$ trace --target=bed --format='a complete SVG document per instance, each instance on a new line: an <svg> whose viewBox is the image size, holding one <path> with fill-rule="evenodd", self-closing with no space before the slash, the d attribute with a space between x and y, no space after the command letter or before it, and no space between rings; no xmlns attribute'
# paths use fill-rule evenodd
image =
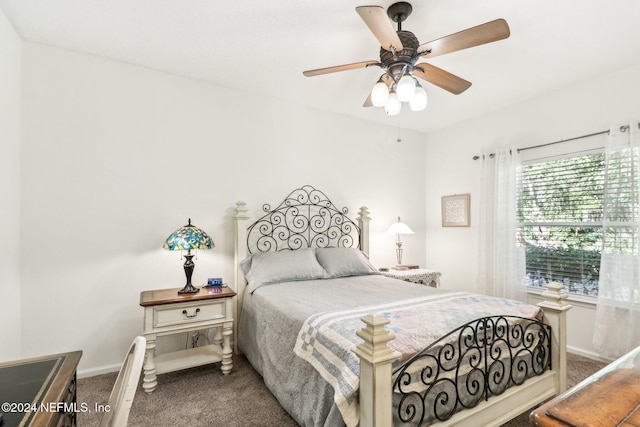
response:
<svg viewBox="0 0 640 427"><path fill-rule="evenodd" d="M308 185L292 191L279 206L263 205L264 214L252 223L245 202L236 204L235 262L237 266L234 284L237 292L235 346L263 377L265 383L280 403L300 425L309 426L472 425L499 425L535 405L566 389L565 314L569 306L563 302L562 285L552 284L545 294L547 300L538 307L480 295L432 288L381 276L368 261L369 214L367 208L360 208L356 221L349 219L347 208L337 209L324 193Z"/></svg>

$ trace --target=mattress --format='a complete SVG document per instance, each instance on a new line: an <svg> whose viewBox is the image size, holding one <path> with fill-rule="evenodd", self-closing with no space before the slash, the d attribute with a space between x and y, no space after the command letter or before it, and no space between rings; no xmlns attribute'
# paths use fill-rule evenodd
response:
<svg viewBox="0 0 640 427"><path fill-rule="evenodd" d="M355 395L334 378L334 365L322 368L322 363L305 356L301 358L300 341L317 319L339 319L333 313L349 313L347 321L348 337L344 339L354 347L359 339L353 337L356 327L365 326L358 321L361 314L371 312L392 312L388 307L403 306L407 301L440 300L457 297L461 294L402 281L378 275L366 275L329 279L309 280L279 283L261 287L245 295L238 330L238 345L249 361L263 377L265 383L283 407L301 426L351 426L357 424L357 379L355 385ZM409 333L395 344L404 346L400 349L404 358L410 357L405 344L414 335L420 335L417 339L419 343L444 333L442 328L452 322L459 325L477 318L479 313L504 314L504 305L497 303L505 300L470 294L460 297L470 305L480 300L489 300L485 308L469 310L463 308L453 309L447 304L433 305L420 321L440 319L440 329L424 334ZM509 301L514 313L538 311L536 307ZM357 358L355 367L351 359L338 364L347 366L348 376L358 378ZM345 358L349 359L351 351L343 351ZM341 323L339 328L344 329L346 324ZM344 395L348 402L340 401ZM392 329L395 322L391 319Z"/></svg>

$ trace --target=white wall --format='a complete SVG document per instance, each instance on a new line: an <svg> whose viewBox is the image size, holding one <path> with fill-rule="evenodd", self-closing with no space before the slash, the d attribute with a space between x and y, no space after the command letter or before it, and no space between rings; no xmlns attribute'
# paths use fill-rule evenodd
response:
<svg viewBox="0 0 640 427"><path fill-rule="evenodd" d="M0 201L0 234L2 241L0 248L0 324L3 325L0 337L0 361L12 360L20 357L21 342L20 293L20 175L20 121L21 99L20 91L21 85L21 40L0 9Z"/></svg>
<svg viewBox="0 0 640 427"><path fill-rule="evenodd" d="M490 152L498 147L511 146L521 148L565 139L608 129L611 124L640 119L640 65L638 65L557 91L504 110L488 113L483 117L436 132L427 135L427 211L427 229L426 238L428 267L442 271L441 284L448 289L476 291L477 275L477 264L478 224L474 221L478 216L478 164L471 157L484 151ZM440 196L457 193L471 193L471 226L467 228L441 228ZM593 320L593 308L585 310L581 309L569 313L569 347L586 354L592 354L591 340ZM586 139L580 142L586 145L590 142Z"/></svg>
<svg viewBox="0 0 640 427"><path fill-rule="evenodd" d="M160 249L165 238L190 218L213 237L216 249L198 254L194 275L195 285L214 275L230 280L233 273L233 210L238 199L247 202L252 213L258 213L262 203L278 204L292 189L308 183L324 191L338 207L347 205L355 217L358 207L368 205L372 218L372 261L379 266L394 264L394 237L383 233L399 214L417 233L405 239L405 262L425 263L425 184L423 135L404 131L401 144L396 143L397 129L347 118L104 59L25 42L23 49L22 210L22 286L23 356L81 349L84 353L79 369L86 374L120 363L131 338L142 331L143 310L138 304L141 290L184 286L184 273L179 254Z"/></svg>
<svg viewBox="0 0 640 427"><path fill-rule="evenodd" d="M193 279L196 284L213 275L232 278L233 206L242 198L257 215L263 202L277 203L293 188L307 183L325 191L338 206L348 205L354 215L358 207L367 204L372 214L372 261L379 266L394 264L394 238L383 233L398 214L417 234L404 237L405 261L441 270L443 288L476 291L477 196L475 153L506 145L523 147L606 129L610 123L640 116L640 66L620 71L427 136L403 130L402 143L396 143L397 129L373 124L116 62L30 43L20 44L9 26L0 22L0 32L8 32L13 43L0 45L0 86L13 96L0 98L0 111L12 120L0 123L2 173L12 174L0 184L0 196L20 205L20 212L2 209L0 227L21 244L19 272L14 248L1 255L2 292L21 309L2 311L2 320L22 327L22 344L16 330L3 333L2 352L8 342L22 347L21 357L79 349L84 351L79 371L86 374L117 366L133 336L142 332L142 309L138 304L140 290L183 286L184 280L180 256L160 249L166 236L189 219L212 235L217 248L199 254ZM441 228L440 223L440 196L471 192L473 224L468 228ZM586 353L590 352L590 331L570 316L569 345ZM22 295L4 284L21 282ZM22 235L16 233L13 223L21 223ZM22 85L22 98L11 91ZM579 319L590 319L588 312Z"/></svg>

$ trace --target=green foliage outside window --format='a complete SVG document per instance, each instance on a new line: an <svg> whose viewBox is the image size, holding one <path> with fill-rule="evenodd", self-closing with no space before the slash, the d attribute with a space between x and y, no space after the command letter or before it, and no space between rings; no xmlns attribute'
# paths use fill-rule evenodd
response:
<svg viewBox="0 0 640 427"><path fill-rule="evenodd" d="M524 166L521 174L518 219L521 225L517 243L525 247L528 284L532 286L542 286L551 281L563 282L566 292L597 296L602 242L602 203L604 191L604 153L597 153L538 163Z"/></svg>
<svg viewBox="0 0 640 427"><path fill-rule="evenodd" d="M551 281L563 283L567 292L596 296L598 291L598 286L601 255L600 251L565 248L557 248L553 249L528 245L526 249L526 268L530 286L537 286L542 287Z"/></svg>

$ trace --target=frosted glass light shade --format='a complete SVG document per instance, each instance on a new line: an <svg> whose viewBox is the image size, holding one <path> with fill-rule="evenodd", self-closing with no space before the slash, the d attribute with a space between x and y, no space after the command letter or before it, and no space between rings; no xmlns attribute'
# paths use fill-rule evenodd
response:
<svg viewBox="0 0 640 427"><path fill-rule="evenodd" d="M397 83L396 91L398 99L402 102L406 102L410 100L414 93L416 88L416 83L411 75L404 75Z"/></svg>
<svg viewBox="0 0 640 427"><path fill-rule="evenodd" d="M410 234L414 234L414 233L409 227L409 226L404 223L398 221L392 224L387 231L388 234L396 234L398 235L403 234L401 235Z"/></svg>
<svg viewBox="0 0 640 427"><path fill-rule="evenodd" d="M410 107L412 111L420 111L425 109L427 105L427 95L425 90L419 85L415 87L415 92L409 101Z"/></svg>
<svg viewBox="0 0 640 427"><path fill-rule="evenodd" d="M401 110L401 103L398 98L396 93L392 91L389 94L387 101L385 105L385 111L387 115L393 116L399 114Z"/></svg>
<svg viewBox="0 0 640 427"><path fill-rule="evenodd" d="M381 107L385 105L388 99L389 95L389 91L387 85L383 81L378 81L374 86L371 92L371 101L373 106L377 107Z"/></svg>

